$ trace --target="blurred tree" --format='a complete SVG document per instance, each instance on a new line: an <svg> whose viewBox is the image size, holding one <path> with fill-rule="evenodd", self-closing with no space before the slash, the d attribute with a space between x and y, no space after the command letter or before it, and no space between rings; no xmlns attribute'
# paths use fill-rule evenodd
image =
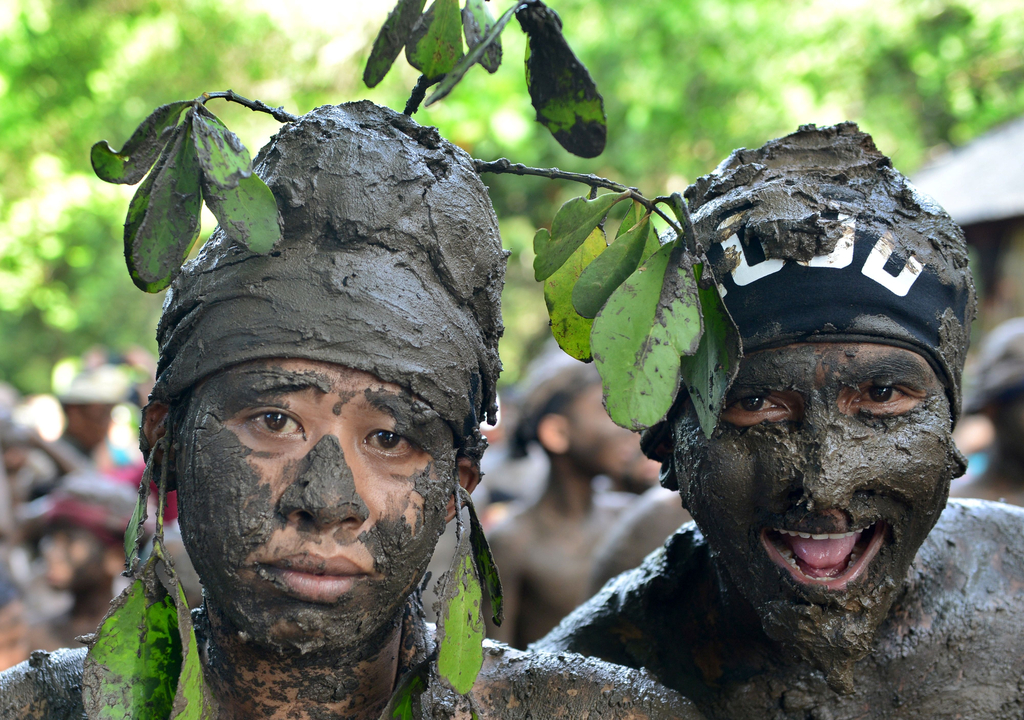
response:
<svg viewBox="0 0 1024 720"><path fill-rule="evenodd" d="M516 161L605 175L641 188L649 196L683 187L739 146L754 146L803 124L858 120L905 173L913 170L934 150L961 143L1024 111L1024 5L1020 0L895 0L888 4L802 0L783 4L759 0L652 0L634 4L608 0L551 0L565 22L566 35L605 95L609 124L608 147L600 157L586 161L567 154L537 123L522 81L523 35L517 32L503 35L505 62L493 77L475 67L449 97L415 115L481 159L507 156ZM390 3L211 0L7 0L0 8L0 376L26 391L46 390L53 362L99 341L116 347L152 339L160 299L136 291L124 269L120 226L133 189L108 186L90 174L87 149L101 137L118 147L155 105L229 87L299 114L319 104L367 97L400 110L418 74L402 62L370 92L359 82L363 65ZM532 281L532 239L534 228L548 223L560 203L581 190L540 179L488 176L506 245L512 252L504 306L507 330L502 353L510 381L544 336L546 319L540 286ZM276 128L273 119L220 104L215 110L254 152ZM212 216L203 217L204 236L214 227ZM507 4L493 0L497 15Z"/></svg>

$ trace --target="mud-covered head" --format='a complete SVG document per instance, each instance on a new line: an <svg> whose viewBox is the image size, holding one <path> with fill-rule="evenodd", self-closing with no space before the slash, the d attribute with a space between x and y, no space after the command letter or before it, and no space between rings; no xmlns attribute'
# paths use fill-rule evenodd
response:
<svg viewBox="0 0 1024 720"><path fill-rule="evenodd" d="M703 244L726 305L738 327L746 353L799 341L853 341L895 345L919 352L931 362L946 385L954 418L960 413L961 379L976 304L963 231L941 207L914 187L852 122L830 127L803 126L795 133L769 142L757 150L739 149L685 192L699 241Z"/></svg>
<svg viewBox="0 0 1024 720"><path fill-rule="evenodd" d="M950 435L960 401L960 380L975 301L962 234L946 213L916 191L851 123L823 129L809 127L752 151L740 150L688 191L697 234L743 342L743 352L718 425L709 439L688 402L678 402L659 446L666 459L663 483L676 487L707 540L724 587L750 604L784 657L804 658L826 674L833 689L852 690L852 664L871 652L876 633L902 589L915 555L945 506L950 480L965 469Z"/></svg>
<svg viewBox="0 0 1024 720"><path fill-rule="evenodd" d="M254 169L273 191L284 221L283 239L270 255L254 254L216 232L194 261L187 264L168 292L158 331L160 358L153 400L171 404L197 382L231 365L265 358L301 358L334 363L361 370L403 387L424 400L448 422L466 454L480 453L478 424L495 412L495 386L500 367L497 348L502 329L499 303L506 261L490 199L467 154L405 116L368 102L321 107L283 128L259 153Z"/></svg>

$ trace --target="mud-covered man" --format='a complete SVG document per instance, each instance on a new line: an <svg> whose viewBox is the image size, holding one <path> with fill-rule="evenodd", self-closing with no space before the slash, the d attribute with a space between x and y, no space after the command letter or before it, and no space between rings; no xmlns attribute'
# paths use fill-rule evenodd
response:
<svg viewBox="0 0 1024 720"><path fill-rule="evenodd" d="M687 192L698 233L745 350L717 429L706 439L688 399L682 397L663 426L652 429L644 446L663 461L663 484L677 488L697 525L685 525L639 568L611 581L536 647L575 651L650 671L660 680L689 696L710 718L1021 718L1024 707L1024 512L1006 505L946 500L951 478L963 473L964 461L950 438L960 408L961 374L975 305L963 235L944 211L914 189L851 123L821 130L810 126L756 150L739 150Z"/></svg>
<svg viewBox="0 0 1024 720"><path fill-rule="evenodd" d="M206 602L195 618L205 677L220 718L378 718L401 677L431 657L434 641L423 620L418 591L437 538L455 511L452 498L459 484L472 491L483 446L478 425L494 412L501 321L499 303L505 260L487 193L466 154L407 118L367 102L319 109L283 128L257 158L256 170L273 190L284 218L284 239L270 255L255 255L217 233L171 287L158 331L160 370L142 425L151 463L165 446L171 454L183 539L203 583ZM579 716L588 708L616 717L694 717L691 705L637 673L591 660L541 657L490 645L471 698L478 717ZM81 717L81 650L36 657L0 678L0 717ZM431 675L421 699L425 717L470 717L470 703Z"/></svg>

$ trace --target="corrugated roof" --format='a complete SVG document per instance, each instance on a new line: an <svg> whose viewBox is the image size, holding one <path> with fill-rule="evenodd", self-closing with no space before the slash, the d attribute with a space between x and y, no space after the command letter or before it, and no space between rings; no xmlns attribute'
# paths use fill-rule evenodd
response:
<svg viewBox="0 0 1024 720"><path fill-rule="evenodd" d="M921 169L912 179L916 186L936 199L960 225L1024 216L1024 117L997 127L960 148L944 154Z"/></svg>

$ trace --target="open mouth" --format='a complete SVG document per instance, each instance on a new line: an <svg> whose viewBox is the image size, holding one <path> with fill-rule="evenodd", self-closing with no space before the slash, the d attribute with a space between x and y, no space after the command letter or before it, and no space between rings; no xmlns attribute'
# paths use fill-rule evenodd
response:
<svg viewBox="0 0 1024 720"><path fill-rule="evenodd" d="M804 584L817 584L833 590L844 590L848 583L861 576L882 545L885 535L886 522L880 521L867 527L847 532L815 534L780 528L765 528L761 534L761 540L773 562L788 571L795 580Z"/></svg>

